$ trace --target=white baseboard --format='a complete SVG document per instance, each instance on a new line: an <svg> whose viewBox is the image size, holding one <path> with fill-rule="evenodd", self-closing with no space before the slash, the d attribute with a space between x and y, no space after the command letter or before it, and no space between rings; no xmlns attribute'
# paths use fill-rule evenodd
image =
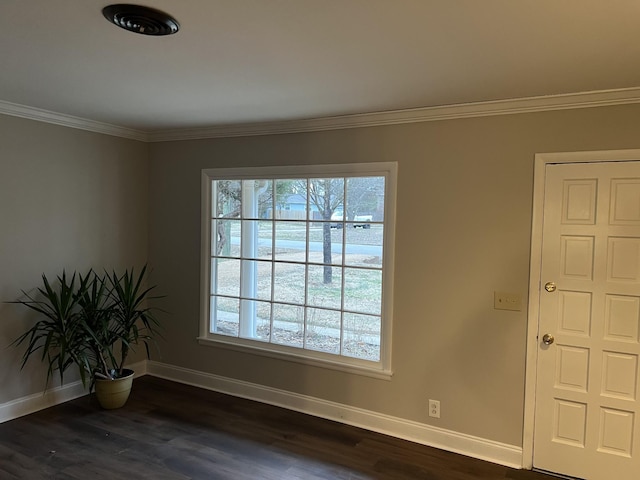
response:
<svg viewBox="0 0 640 480"><path fill-rule="evenodd" d="M75 399L82 396L86 395L87 391L80 381L76 381L61 386L48 389L44 392L40 392L26 396L1 404L0 405L0 423L33 413L43 409Z"/></svg>
<svg viewBox="0 0 640 480"><path fill-rule="evenodd" d="M399 438L480 459L514 468L522 468L523 454L522 447L510 445L431 426L408 420L329 401L260 385L149 360L146 371L150 375L223 393L285 408L355 426Z"/></svg>
<svg viewBox="0 0 640 480"><path fill-rule="evenodd" d="M88 386L86 389L80 380L69 383L40 392L22 397L5 403L0 404L0 423L2 423L26 415L72 400L88 394ZM135 371L134 377L138 377L147 373L147 361L143 360L126 366Z"/></svg>

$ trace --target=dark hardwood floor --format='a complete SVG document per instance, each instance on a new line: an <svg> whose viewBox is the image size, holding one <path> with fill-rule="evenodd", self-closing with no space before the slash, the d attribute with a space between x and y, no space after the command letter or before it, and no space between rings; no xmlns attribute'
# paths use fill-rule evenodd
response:
<svg viewBox="0 0 640 480"><path fill-rule="evenodd" d="M337 479L362 480L377 479L450 480L493 479L540 480L554 478L538 473L512 469L287 410L146 376L135 380L132 394L125 408L112 411L102 411L91 395L27 416L0 425L0 479L56 480L135 479L181 480L188 479L332 480Z"/></svg>

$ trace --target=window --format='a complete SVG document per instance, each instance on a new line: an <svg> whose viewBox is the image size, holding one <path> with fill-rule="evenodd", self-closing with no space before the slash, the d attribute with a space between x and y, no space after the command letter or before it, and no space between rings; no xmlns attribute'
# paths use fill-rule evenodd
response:
<svg viewBox="0 0 640 480"><path fill-rule="evenodd" d="M232 348L251 348L260 353L374 375L388 376L390 372L394 215L396 164L392 163L203 170L202 188L203 212L201 343L223 344Z"/></svg>

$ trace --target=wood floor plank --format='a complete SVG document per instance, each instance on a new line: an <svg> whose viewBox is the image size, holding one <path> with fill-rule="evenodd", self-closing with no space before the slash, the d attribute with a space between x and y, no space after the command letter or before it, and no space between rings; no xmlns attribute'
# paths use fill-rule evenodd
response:
<svg viewBox="0 0 640 480"><path fill-rule="evenodd" d="M0 425L0 480L28 479L85 480L195 480L199 479L260 480L547 480L554 478L539 473L517 470L299 413L156 378L146 376L136 379L130 400L124 408L111 411L101 410L93 396L85 397L27 416Z"/></svg>

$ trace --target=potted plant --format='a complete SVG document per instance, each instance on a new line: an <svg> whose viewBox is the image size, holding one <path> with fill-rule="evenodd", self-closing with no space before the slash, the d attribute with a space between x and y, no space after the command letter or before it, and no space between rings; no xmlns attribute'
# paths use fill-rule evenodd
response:
<svg viewBox="0 0 640 480"><path fill-rule="evenodd" d="M31 356L39 352L42 361L47 363L47 385L52 374L57 370L62 383L65 370L74 365L77 367L83 386L89 383L90 391L95 387L97 399L104 408L117 408L124 405L129 395L134 371L124 368L129 352L139 343L143 343L148 359L150 355L149 345L158 334L159 324L148 301L160 298L149 295L153 287L146 287L144 282L146 266L136 275L133 268L120 274L114 271L100 276L91 270L84 275L74 273L70 276L63 272L54 285L43 275L43 286L38 288L34 295L24 292L24 299L15 301L41 314L37 322L12 343L17 346L26 344L22 368Z"/></svg>
<svg viewBox="0 0 640 480"><path fill-rule="evenodd" d="M103 408L117 408L125 404L130 392L134 372L124 367L130 351L141 342L144 346L147 358L150 358L149 344L154 341L154 337L159 335L159 324L148 301L161 298L157 296L150 296L150 292L156 287L146 287L144 281L146 265L136 277L133 269L127 270L121 275L113 271L101 280L101 285L106 287L108 323L96 322L104 327L99 333L111 347L107 351L109 361L102 364L102 369L94 373L96 395ZM118 352L114 351L114 346L119 348Z"/></svg>

